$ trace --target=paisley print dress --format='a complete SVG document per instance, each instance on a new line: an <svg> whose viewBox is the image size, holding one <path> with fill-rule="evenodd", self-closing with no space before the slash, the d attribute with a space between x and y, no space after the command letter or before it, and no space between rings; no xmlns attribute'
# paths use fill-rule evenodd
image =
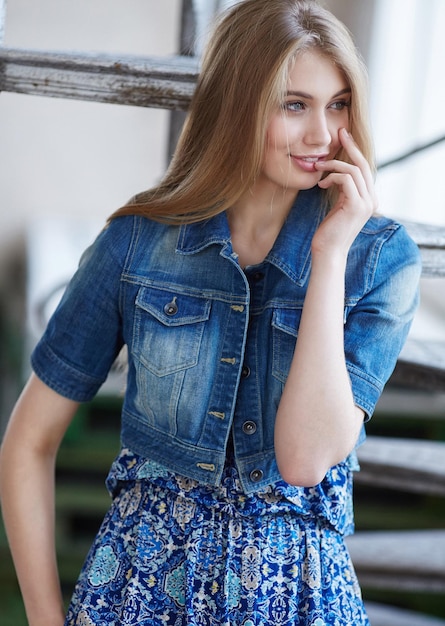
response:
<svg viewBox="0 0 445 626"><path fill-rule="evenodd" d="M291 626L368 626L355 573L343 540L353 529L352 506L352 473L349 461L330 469L322 483L312 488L293 487L282 481L252 495L247 495L241 490L235 465L229 455L221 486L210 487L167 471L161 466L123 449L111 467L107 482L113 501L81 572L67 615L65 626Z"/></svg>

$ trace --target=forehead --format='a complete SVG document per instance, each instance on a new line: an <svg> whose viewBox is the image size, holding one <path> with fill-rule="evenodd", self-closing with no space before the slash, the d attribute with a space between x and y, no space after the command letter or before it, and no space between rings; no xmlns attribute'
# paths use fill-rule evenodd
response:
<svg viewBox="0 0 445 626"><path fill-rule="evenodd" d="M297 55L290 65L288 73L288 78L286 87L287 91L295 91L307 93L313 96L326 97L328 98L340 91L350 86L342 70L327 56L317 51L312 50L308 50Z"/></svg>

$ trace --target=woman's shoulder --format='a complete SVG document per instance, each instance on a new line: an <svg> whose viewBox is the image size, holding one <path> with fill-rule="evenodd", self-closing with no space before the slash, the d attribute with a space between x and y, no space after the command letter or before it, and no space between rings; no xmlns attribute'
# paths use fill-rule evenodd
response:
<svg viewBox="0 0 445 626"><path fill-rule="evenodd" d="M166 225L146 218L138 215L124 215L109 220L98 234L95 241L91 247L93 251L116 257L125 257L132 248L139 245L146 245L156 237L160 236L167 229Z"/></svg>
<svg viewBox="0 0 445 626"><path fill-rule="evenodd" d="M390 234L398 230L406 231L402 223L395 219L384 215L380 213L376 213L368 220L362 230L363 233L370 235L376 235L380 233L386 233Z"/></svg>
<svg viewBox="0 0 445 626"><path fill-rule="evenodd" d="M414 291L421 275L422 262L419 248L409 234L405 226L396 220L382 215L374 215L365 225L357 236L349 252L347 269L346 284L350 293L360 293L380 284L388 283L391 276L403 282L406 286L410 285Z"/></svg>
<svg viewBox="0 0 445 626"><path fill-rule="evenodd" d="M140 215L124 215L109 219L102 230L100 234L106 238L121 239L127 239L135 235L140 235L145 233L149 234L164 231L168 226L160 222L155 221Z"/></svg>

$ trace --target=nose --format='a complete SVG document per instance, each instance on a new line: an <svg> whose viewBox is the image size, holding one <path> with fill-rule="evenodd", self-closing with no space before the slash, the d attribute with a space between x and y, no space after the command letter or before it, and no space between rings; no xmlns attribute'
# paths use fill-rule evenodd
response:
<svg viewBox="0 0 445 626"><path fill-rule="evenodd" d="M305 134L305 142L307 145L322 146L329 146L332 140L332 135L325 112L316 112L314 111L308 121Z"/></svg>

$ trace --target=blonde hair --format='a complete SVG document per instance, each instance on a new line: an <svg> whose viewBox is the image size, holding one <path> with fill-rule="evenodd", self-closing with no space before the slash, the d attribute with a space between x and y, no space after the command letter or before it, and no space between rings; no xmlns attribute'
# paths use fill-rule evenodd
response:
<svg viewBox="0 0 445 626"><path fill-rule="evenodd" d="M201 70L187 118L170 165L160 184L135 196L123 207L114 213L110 219L121 215L138 214L160 221L177 224L195 222L210 218L234 205L241 195L247 191L261 171L268 123L271 113L281 104L286 88L289 70L297 55L309 50L315 50L325 55L342 71L351 89L350 132L373 169L374 161L367 106L367 73L349 32L343 24L314 0L243 0L221 16L216 25L203 58ZM348 156L341 151L337 157L346 161Z"/></svg>

